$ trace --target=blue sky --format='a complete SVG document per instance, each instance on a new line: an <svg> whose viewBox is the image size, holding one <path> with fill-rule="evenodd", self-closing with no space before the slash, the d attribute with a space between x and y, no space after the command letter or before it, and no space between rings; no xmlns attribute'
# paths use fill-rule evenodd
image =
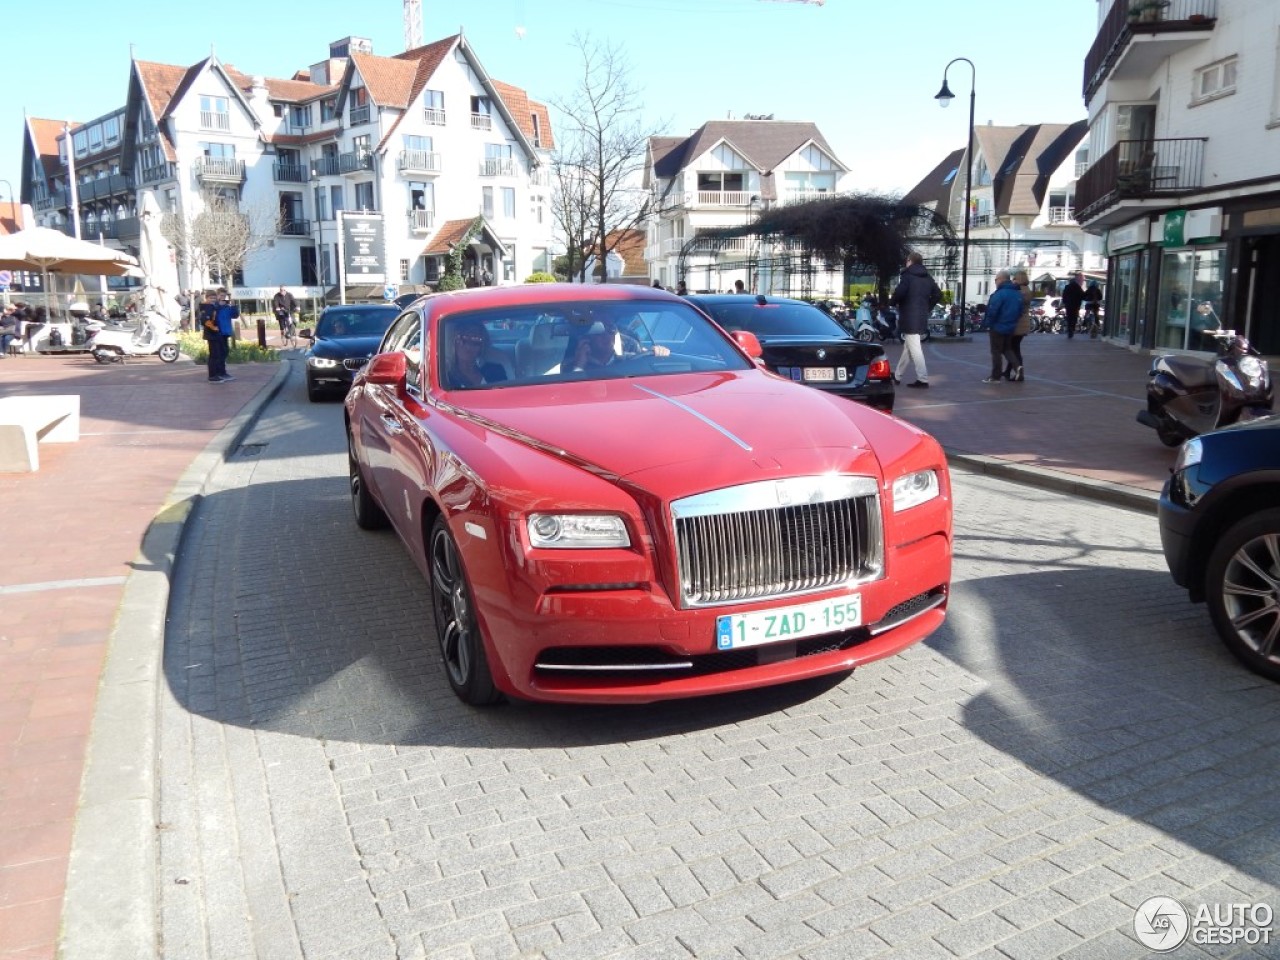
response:
<svg viewBox="0 0 1280 960"><path fill-rule="evenodd" d="M945 111L934 101L947 61L963 55L976 64L976 123L1071 122L1086 117L1081 92L1082 61L1096 32L1097 0L917 0L910 4L871 0L828 0L821 5L793 0L421 0L426 42L463 30L491 76L524 88L542 102L572 91L580 61L568 42L575 29L618 45L631 64L647 121L668 135L686 134L705 121L753 113L816 122L861 189L907 190L965 138L970 75L966 64L954 65L948 79L958 99ZM132 47L137 59L188 65L214 51L244 73L284 77L325 57L329 42L352 34L370 38L377 54L391 55L404 49L401 0L306 0L300 3L230 0L194 7L140 0L117 0L106 13L100 0L61 0L40 28L6 47L0 117L0 176L18 191L23 115L85 122L124 103Z"/></svg>

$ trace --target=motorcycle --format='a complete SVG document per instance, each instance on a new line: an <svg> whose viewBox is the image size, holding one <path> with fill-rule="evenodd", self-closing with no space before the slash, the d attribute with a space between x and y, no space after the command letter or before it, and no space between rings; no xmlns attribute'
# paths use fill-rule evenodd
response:
<svg viewBox="0 0 1280 960"><path fill-rule="evenodd" d="M1154 358L1147 385L1147 408L1138 412L1137 421L1155 430L1161 442L1168 446L1176 446L1190 438L1229 424L1272 414L1273 390L1267 365L1247 339L1231 329L1203 330L1203 337L1213 340L1216 356L1210 359L1177 355L1161 355Z"/></svg>
<svg viewBox="0 0 1280 960"><path fill-rule="evenodd" d="M143 317L136 329L119 328L104 325L93 333L85 346L99 363L122 362L129 357L158 356L163 362L170 363L176 361L180 353L179 342L166 319L156 312L150 312Z"/></svg>
<svg viewBox="0 0 1280 960"><path fill-rule="evenodd" d="M855 339L865 342L897 340L898 334L894 320L887 309L873 310L865 306L859 308L854 315L851 332Z"/></svg>

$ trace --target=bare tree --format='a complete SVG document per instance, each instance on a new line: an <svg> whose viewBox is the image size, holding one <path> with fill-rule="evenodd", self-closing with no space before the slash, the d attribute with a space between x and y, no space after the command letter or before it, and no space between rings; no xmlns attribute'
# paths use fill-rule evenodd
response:
<svg viewBox="0 0 1280 960"><path fill-rule="evenodd" d="M630 78L630 66L617 46L595 42L589 35L575 34L572 41L581 58L581 74L570 96L553 98L552 103L567 119L567 126L557 138L559 145L553 166L558 197L553 203L572 258L574 250L592 249L596 255L596 273L603 283L608 255L617 245L625 231L638 226L653 212L650 198L640 185L649 139L660 130L647 128L642 121L639 95Z"/></svg>
<svg viewBox="0 0 1280 960"><path fill-rule="evenodd" d="M161 224L162 235L172 244L179 259L186 267L190 277L206 277L228 286L235 273L241 272L253 255L273 242L277 234L281 215L278 209L268 202L243 210L237 198L218 193L209 193L204 196L204 210L189 218L182 212L165 214Z"/></svg>
<svg viewBox="0 0 1280 960"><path fill-rule="evenodd" d="M572 280L576 275L585 273L585 253L591 233L591 223L596 206L594 194L588 181L584 162L580 156L571 156L568 148L562 145L552 158L551 169L553 191L551 202L552 214L566 240L565 278ZM576 141L572 146L580 145Z"/></svg>

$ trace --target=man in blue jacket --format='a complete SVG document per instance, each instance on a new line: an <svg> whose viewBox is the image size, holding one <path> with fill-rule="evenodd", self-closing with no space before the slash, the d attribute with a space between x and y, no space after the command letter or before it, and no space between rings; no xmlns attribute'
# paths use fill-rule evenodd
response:
<svg viewBox="0 0 1280 960"><path fill-rule="evenodd" d="M1019 289L1011 280L1008 270L999 270L995 276L996 289L989 299L985 315L988 326L992 367L990 377L984 378L983 383L995 383L1002 379L1001 373L1007 361L1010 369L1009 381L1021 381L1024 373L1012 348L1012 338L1024 303Z"/></svg>
<svg viewBox="0 0 1280 960"><path fill-rule="evenodd" d="M210 382L226 382L236 379L227 373L228 340L234 334L234 320L239 317L238 307L231 302L229 292L223 288L218 290L216 302L208 295L205 303L201 305L199 315L202 327L202 332L208 346L208 378Z"/></svg>

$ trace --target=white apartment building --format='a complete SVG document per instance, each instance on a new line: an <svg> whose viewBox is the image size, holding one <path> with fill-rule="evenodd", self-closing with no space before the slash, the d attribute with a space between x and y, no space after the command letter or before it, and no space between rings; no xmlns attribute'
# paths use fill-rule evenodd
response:
<svg viewBox="0 0 1280 960"><path fill-rule="evenodd" d="M1280 134L1280 5L1273 0L1174 0L1137 4L1129 0L1100 0L1097 13L1098 32L1085 61L1083 84L1094 154L1076 189L1077 216L1087 230L1105 239L1109 276L1107 307L1108 333L1122 342L1147 347L1199 350L1205 347L1197 331L1222 324L1243 331L1263 353L1280 354Z"/></svg>
<svg viewBox="0 0 1280 960"><path fill-rule="evenodd" d="M1085 121L1069 124L1055 123L975 127L968 216L969 244L965 297L971 303L985 300L994 290L993 276L998 269L1026 269L1037 289L1057 291L1069 275L1080 269L1101 279L1106 269L1099 239L1083 232L1075 217L1076 180L1087 164L1088 146ZM928 207L946 218L958 236L963 236L966 212L966 151L962 148L949 154L905 196L905 200ZM959 298L960 262L950 275L931 264L939 283ZM922 250L928 258L938 251Z"/></svg>
<svg viewBox="0 0 1280 960"><path fill-rule="evenodd" d="M255 226L274 234L246 260L242 276L230 277L242 298L269 296L278 285L319 288L353 298L381 296L386 284L426 289L443 275L445 258L464 237L463 273L478 283L516 283L532 272L549 268L553 228L546 163L553 144L548 112L521 89L491 78L463 35L459 34L391 57L376 56L368 40L352 37L331 44L328 58L285 79L245 74L214 56L187 67L133 60L121 126L117 175L135 194L118 207L122 219L134 217L151 194L162 211L196 217L215 194L233 201ZM45 224L70 223L66 145L47 126L28 125L22 194ZM210 282L174 251L182 287L200 287ZM118 244L131 249L136 230L116 236Z"/></svg>
<svg viewBox="0 0 1280 960"><path fill-rule="evenodd" d="M816 263L795 247L775 248L753 236L714 241L705 236L708 230L745 225L773 205L817 198L842 191L848 171L813 123L766 120L708 121L687 137L654 137L650 139L643 186L650 192L653 213L647 223L646 259L650 278L671 289L682 279L690 291L724 292L740 278L750 292L801 296L843 296L843 275Z"/></svg>

